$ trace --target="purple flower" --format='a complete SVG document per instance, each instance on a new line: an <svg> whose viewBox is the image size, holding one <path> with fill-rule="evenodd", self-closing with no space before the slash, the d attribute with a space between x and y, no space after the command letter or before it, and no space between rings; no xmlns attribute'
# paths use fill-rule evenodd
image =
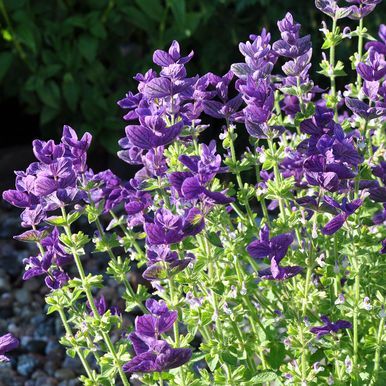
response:
<svg viewBox="0 0 386 386"><path fill-rule="evenodd" d="M68 275L64 272L61 270L55 268L51 270L50 275L46 276L45 281L46 286L52 290L54 290L60 288L67 283L70 279Z"/></svg>
<svg viewBox="0 0 386 386"><path fill-rule="evenodd" d="M334 19L339 19L347 17L351 15L352 11L352 6L350 7L338 7L337 2L336 0L315 0L315 6L321 11L329 16Z"/></svg>
<svg viewBox="0 0 386 386"><path fill-rule="evenodd" d="M54 227L50 235L46 237L42 240L42 246L46 248L47 252L51 253L57 265L62 267L62 266L72 262L73 261L73 257L65 252L64 246L60 242L60 237L59 239L60 234L58 228Z"/></svg>
<svg viewBox="0 0 386 386"><path fill-rule="evenodd" d="M362 62L357 65L357 72L364 80L369 81L378 81L382 79L386 74L386 66L384 61L381 55L373 49L370 48L368 62L368 64L362 63Z"/></svg>
<svg viewBox="0 0 386 386"><path fill-rule="evenodd" d="M199 233L204 227L204 218L201 212L198 208L192 208L186 211L183 216L174 215L171 211L165 208L161 208L156 212L153 223L145 222L145 231L147 235L147 243L150 245L171 244L181 242L186 236L193 236Z"/></svg>
<svg viewBox="0 0 386 386"><path fill-rule="evenodd" d="M373 223L376 225L380 225L386 222L386 203L384 204L383 205L383 209L375 214L372 219Z"/></svg>
<svg viewBox="0 0 386 386"><path fill-rule="evenodd" d="M365 120L369 120L377 118L382 115L382 111L381 110L374 107L370 107L364 102L357 99L346 97L345 99L345 103L348 108L354 113L361 117L367 119Z"/></svg>
<svg viewBox="0 0 386 386"><path fill-rule="evenodd" d="M180 46L178 42L174 40L169 48L168 52L161 50L156 50L153 55L153 62L158 65L162 67L168 67L175 64L185 64L189 62L192 58L194 54L192 50L188 56L182 57L180 53Z"/></svg>
<svg viewBox="0 0 386 386"><path fill-rule="evenodd" d="M304 160L303 165L306 179L309 184L315 186L320 186L325 189L332 192L337 190L339 186L340 180L345 179L353 178L355 175L350 168L343 163L335 162L327 163L327 159L322 155L313 155Z"/></svg>
<svg viewBox="0 0 386 386"><path fill-rule="evenodd" d="M141 335L158 339L160 335L170 330L177 319L178 315L177 311L169 311L164 301L157 301L153 299L148 299L146 302L146 307L152 314L147 314L137 317L135 321L135 332Z"/></svg>
<svg viewBox="0 0 386 386"><path fill-rule="evenodd" d="M380 54L386 55L386 26L385 24L381 24L379 28L379 32L378 34L381 40L381 41L370 42L366 43L365 48L368 50L372 49Z"/></svg>
<svg viewBox="0 0 386 386"><path fill-rule="evenodd" d="M63 144L56 145L53 140L46 141L37 140L32 141L33 148L33 152L36 158L42 163L49 164L53 162L59 158L62 158L65 154L65 148Z"/></svg>
<svg viewBox="0 0 386 386"><path fill-rule="evenodd" d="M179 157L180 162L190 170L190 172L174 172L169 175L169 180L174 189L178 192L179 196L187 200L208 199L217 204L227 204L233 201L233 199L220 192L214 192L206 188L216 175L216 174L227 170L221 167L221 156L216 153L216 145L215 141L211 141L209 145L201 144L201 156L189 156L183 155Z"/></svg>
<svg viewBox="0 0 386 386"><path fill-rule="evenodd" d="M272 47L277 54L281 56L288 57L293 59L298 58L292 65L288 65L282 70L286 69L293 73L292 75L298 75L307 67L311 57L311 39L310 35L302 37L299 36L300 24L294 22L293 16L288 12L283 20L278 22L278 26L281 33L282 40L275 42Z"/></svg>
<svg viewBox="0 0 386 386"><path fill-rule="evenodd" d="M381 254L386 254L386 240L385 238L382 242L382 247L380 251Z"/></svg>
<svg viewBox="0 0 386 386"><path fill-rule="evenodd" d="M277 59L277 55L272 51L270 44L271 35L263 29L260 35L250 35L251 42L241 43L239 45L239 50L245 58L245 63L240 63L232 64L231 69L234 74L240 79L245 80L249 77L255 79L264 78L270 74Z"/></svg>
<svg viewBox="0 0 386 386"><path fill-rule="evenodd" d="M356 199L349 203L346 198L342 198L342 203L340 204L335 200L328 196L324 196L325 203L331 207L336 209L342 213L337 215L325 225L322 229L322 233L326 235L331 235L337 232L344 224L350 215L354 213L362 204L362 199Z"/></svg>
<svg viewBox="0 0 386 386"><path fill-rule="evenodd" d="M174 251L171 251L168 245L160 244L162 245L157 245L149 246L147 250L148 263L148 268L144 271L143 276L146 280L160 280L165 279L185 269L194 259L194 255L188 254L186 258L182 259L179 259L178 253Z"/></svg>
<svg viewBox="0 0 386 386"><path fill-rule="evenodd" d="M284 280L292 277L298 274L302 271L302 267L296 266L289 266L283 267L279 264L286 254L289 247L293 241L293 237L290 233L276 236L270 239L269 236L269 228L265 225L260 232L260 239L252 242L247 246L247 252L254 258L259 258L270 257L270 268L259 271L259 275L264 279L273 280Z"/></svg>
<svg viewBox="0 0 386 386"><path fill-rule="evenodd" d="M230 83L234 76L233 72L230 71L222 77L216 77L212 74L211 78L215 86L217 95L221 101L214 100L206 98L202 101L203 111L208 115L219 119L223 118L229 121L234 121L236 117L240 115L238 111L242 103L242 99L240 94L238 94L234 97L230 99L228 97L228 90Z"/></svg>
<svg viewBox="0 0 386 386"><path fill-rule="evenodd" d="M256 138L264 138L273 137L273 134L279 134L285 130L281 127L274 127L270 128L267 123L271 116L274 104L274 90L268 79L258 79L257 83L252 77L248 77L246 83L238 86L243 99L247 105L243 110L243 117L240 117L236 120L244 122L247 130L250 135Z"/></svg>
<svg viewBox="0 0 386 386"><path fill-rule="evenodd" d="M376 5L381 3L382 0L346 0L346 2L354 4L358 4L351 7L352 12L349 16L350 19L358 20L363 18L368 15L375 9Z"/></svg>
<svg viewBox="0 0 386 386"><path fill-rule="evenodd" d="M134 125L126 126L126 135L131 145L135 146L141 149L148 150L153 148L171 143L180 133L183 127L183 123L181 120L175 124L168 127L163 119L158 116L147 116L140 119L141 125Z"/></svg>
<svg viewBox="0 0 386 386"><path fill-rule="evenodd" d="M19 346L19 340L9 333L6 334L0 337L0 362L8 362L9 358L6 356L4 354L15 349Z"/></svg>
<svg viewBox="0 0 386 386"><path fill-rule="evenodd" d="M252 242L247 246L247 252L254 258L260 259L265 257L274 258L279 261L283 259L286 254L289 247L293 241L293 236L289 233L276 236L270 239L269 236L269 229L267 225L263 225L265 226L260 230L260 239Z"/></svg>
<svg viewBox="0 0 386 386"><path fill-rule="evenodd" d="M293 277L302 272L303 268L299 266L283 266L285 267L280 266L276 259L272 257L270 268L259 271L259 276L264 279L271 280L285 280Z"/></svg>
<svg viewBox="0 0 386 386"><path fill-rule="evenodd" d="M133 344L136 356L123 366L123 370L130 373L139 372L143 373L160 372L169 370L180 366L187 362L191 358L192 352L190 348L171 348L169 344L162 340L158 340L136 333L131 333L129 337Z"/></svg>
<svg viewBox="0 0 386 386"><path fill-rule="evenodd" d="M326 316L321 316L321 320L324 324L324 325L317 327L313 327L309 330L313 333L317 335L317 339L320 339L321 337L330 333L337 333L339 329L343 329L352 328L352 324L350 322L343 320L339 320L335 322L331 322L329 318Z"/></svg>
<svg viewBox="0 0 386 386"><path fill-rule="evenodd" d="M124 372L160 372L181 366L191 358L192 352L190 349L180 348L171 348L167 342L159 339L161 334L170 330L177 319L178 315L177 311L169 311L164 301L157 301L153 299L147 299L146 306L150 313L136 318L135 323L135 332L131 333L129 337L133 345L136 356L123 366Z"/></svg>

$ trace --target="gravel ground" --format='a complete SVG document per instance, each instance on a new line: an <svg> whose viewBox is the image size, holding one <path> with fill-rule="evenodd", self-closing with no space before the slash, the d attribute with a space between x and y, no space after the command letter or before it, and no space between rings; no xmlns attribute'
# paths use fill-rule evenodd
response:
<svg viewBox="0 0 386 386"><path fill-rule="evenodd" d="M20 341L20 348L10 353L11 362L0 365L0 386L77 386L81 383L76 379L82 373L82 367L77 359L73 359L65 355L65 351L58 341L64 333L59 317L54 314L45 316L46 307L44 297L48 291L42 284L42 278L35 278L25 282L21 278L24 270L22 261L36 252L35 247L28 243L23 243L13 240L12 236L23 231L19 226L19 212L4 207L0 208L0 336L11 331ZM86 271L95 272L103 270L106 263L106 257L99 255L93 255L92 259L86 259ZM104 288L104 294L109 304L116 304L118 291L114 283L109 283L108 288ZM135 315L129 315L126 321L126 325L132 322ZM117 334L123 333L118 330Z"/></svg>

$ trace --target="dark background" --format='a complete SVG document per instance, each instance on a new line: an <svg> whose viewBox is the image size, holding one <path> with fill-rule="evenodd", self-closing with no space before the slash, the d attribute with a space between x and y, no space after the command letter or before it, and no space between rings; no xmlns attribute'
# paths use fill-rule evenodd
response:
<svg viewBox="0 0 386 386"><path fill-rule="evenodd" d="M289 9L302 25L302 35L311 34L314 48L313 71L315 75L321 55L321 41L320 24L324 17L314 6L313 0L72 0L0 0L0 112L2 133L1 140L0 170L1 190L12 185L13 169L24 169L32 159L31 142L34 138L59 138L63 124L69 124L81 132L90 131L94 136L90 163L96 170L109 167L122 175L130 174L129 166L116 159L117 141L124 133L123 113L115 104L129 89L134 90L136 85L132 78L137 72L145 72L151 65L152 52L158 48L167 48L174 38L181 43L183 53L188 53L192 48L195 52L194 59L188 65L189 75L202 74L208 71L220 74L225 73L233 62L243 61L238 49L238 42L247 40L250 33L259 33L262 27L266 27L276 40L279 36L276 23ZM385 22L386 6L385 1L364 21L370 32L376 36L379 23ZM346 70L352 77L353 73L349 67L348 58L355 49L357 42L355 38L339 47L337 57L346 61ZM219 128L213 127L205 135L205 139L217 137ZM355 29L357 23L346 19L340 22ZM314 80L322 86L328 85L317 74Z"/></svg>

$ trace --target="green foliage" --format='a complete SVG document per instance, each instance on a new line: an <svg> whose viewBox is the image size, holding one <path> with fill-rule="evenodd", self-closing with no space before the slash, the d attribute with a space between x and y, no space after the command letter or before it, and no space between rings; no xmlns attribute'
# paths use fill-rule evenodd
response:
<svg viewBox="0 0 386 386"><path fill-rule="evenodd" d="M287 9L291 9L301 21L306 32L317 33L318 20L314 8L304 9L304 1L286 0L284 10L282 2L270 2L266 0L189 0L109 0L87 1L63 0L59 1L3 0L0 15L0 81L3 100L10 97L17 97L26 112L39 116L43 136L53 135L53 129L58 135L60 126L66 123L93 134L102 146L112 151L117 150L117 141L122 135L122 123L116 101L122 98L127 90L135 85L126 75L143 71L150 64L152 52L157 48L165 48L174 38L184 44L184 52L188 50L185 40L189 39L188 46L199 47L193 63L193 72L211 71L221 73L227 71L229 64L236 61L239 55L235 47L238 41L246 40L251 31L257 32L262 26L273 27L276 20L282 17ZM374 35L376 29L369 26L368 30Z"/></svg>

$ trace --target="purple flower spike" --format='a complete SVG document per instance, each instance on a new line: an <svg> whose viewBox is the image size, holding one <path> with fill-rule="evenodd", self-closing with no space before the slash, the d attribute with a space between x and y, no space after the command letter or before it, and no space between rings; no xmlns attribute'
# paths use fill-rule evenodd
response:
<svg viewBox="0 0 386 386"><path fill-rule="evenodd" d="M12 334L9 333L2 336L0 336L0 362L8 362L9 358L6 356L4 354L15 349L19 346L19 340L12 335Z"/></svg>
<svg viewBox="0 0 386 386"><path fill-rule="evenodd" d="M362 204L362 200L360 199L353 200L352 202L348 203L346 198L343 198L341 205L335 200L325 195L324 199L325 203L331 207L339 210L341 213L336 216L325 225L322 229L322 233L326 235L331 235L337 232L344 224L350 215L352 215Z"/></svg>
<svg viewBox="0 0 386 386"><path fill-rule="evenodd" d="M329 318L326 316L321 316L321 321L325 324L322 326L317 327L313 327L309 330L313 333L317 335L317 339L320 339L321 337L330 333L337 333L339 329L343 329L352 328L352 324L350 322L343 320L339 320L336 322L331 322Z"/></svg>

